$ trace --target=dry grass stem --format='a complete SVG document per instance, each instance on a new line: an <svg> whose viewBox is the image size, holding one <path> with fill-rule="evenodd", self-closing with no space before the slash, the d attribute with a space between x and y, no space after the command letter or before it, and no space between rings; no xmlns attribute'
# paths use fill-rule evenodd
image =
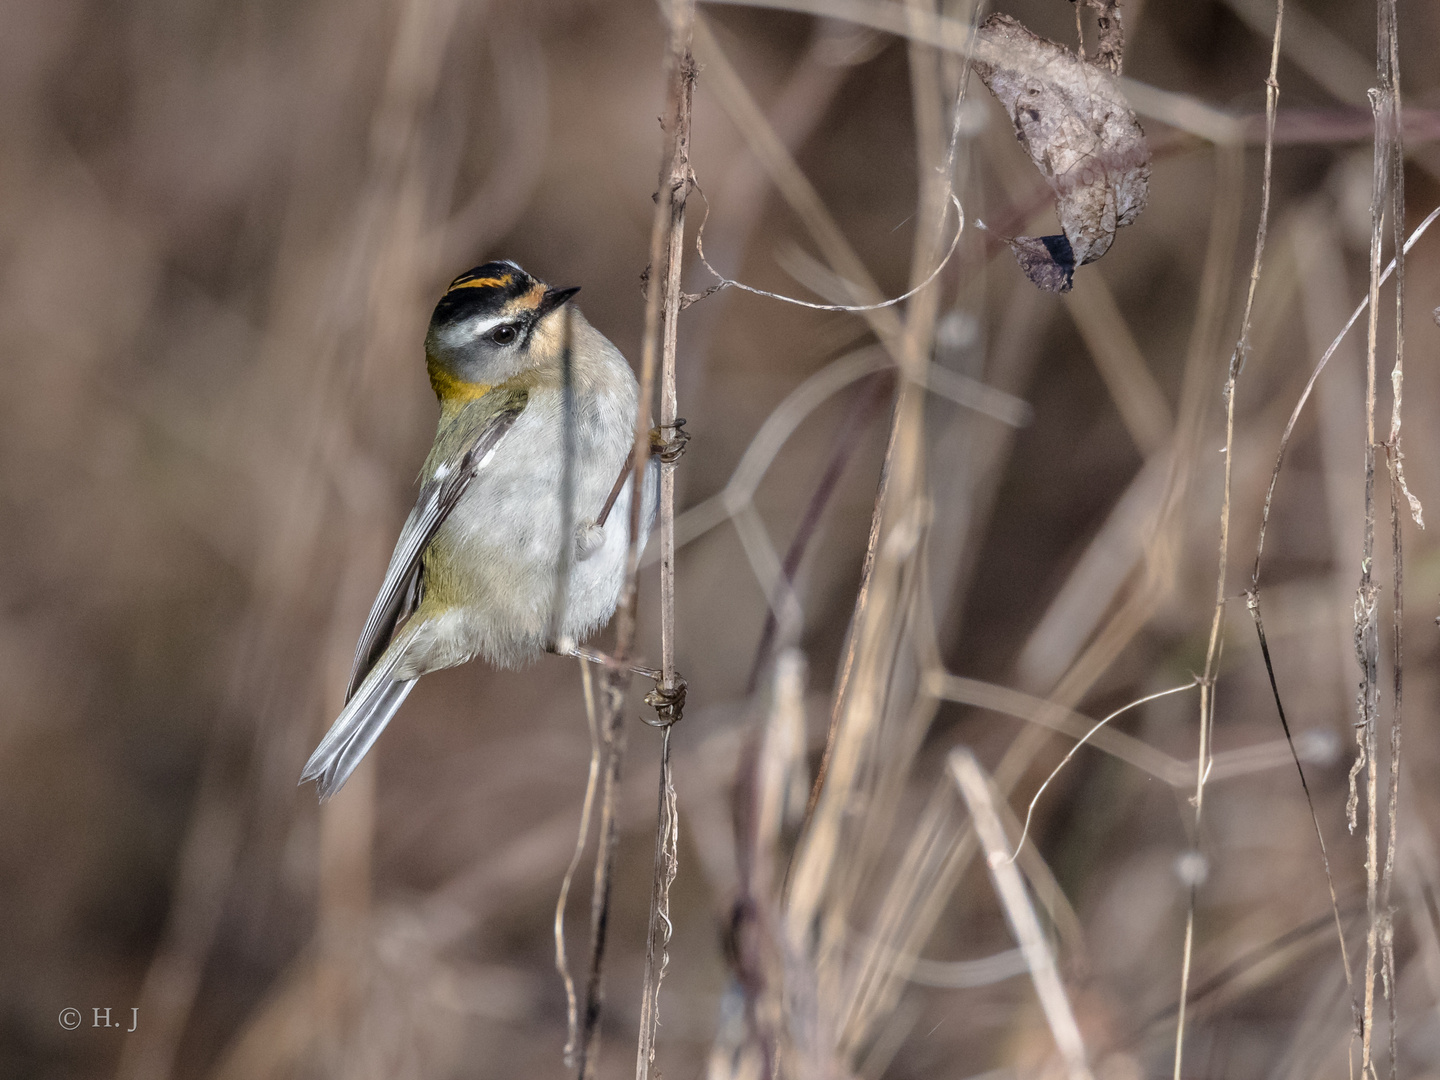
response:
<svg viewBox="0 0 1440 1080"><path fill-rule="evenodd" d="M751 294L818 311L857 313L880 310L908 301L919 292L934 283L949 263L959 245L964 229L964 213L958 199L952 199L957 215L957 224L949 247L940 262L931 270L926 278L899 296L869 304L817 303L750 286L723 275L710 264L704 253L703 246L704 221L697 232L697 255L702 263L719 282L715 289L734 288ZM851 294L858 290L846 283Z"/></svg>
<svg viewBox="0 0 1440 1080"><path fill-rule="evenodd" d="M1378 716L1372 713L1369 735L1367 862L1367 897L1371 922L1367 940L1366 1024L1361 1068L1369 1072L1372 1046L1374 951L1378 945L1382 977L1389 1008L1389 1055L1391 1080L1398 1074L1397 985L1394 962L1392 892L1399 810L1403 687L1403 603L1404 565L1399 502L1403 493L1417 525L1424 527L1420 504L1405 485L1401 446L1401 421L1403 390L1405 239L1404 154L1398 36L1398 15L1395 0L1377 0L1377 71L1379 108L1376 112L1376 187L1372 204L1372 281L1378 281L1381 207L1390 217L1395 267L1395 329L1391 427L1385 449L1390 478L1390 518L1392 541L1392 665L1393 691L1388 768L1387 844L1383 865L1376 869L1374 843L1380 811L1375 780L1378 751ZM1373 518L1373 422L1371 418L1369 455L1367 461L1367 522ZM1367 402L1373 418L1374 337L1368 339L1370 386ZM1378 304L1378 285L1372 288L1372 313ZM1368 572L1371 551L1367 546L1365 566Z"/></svg>
<svg viewBox="0 0 1440 1080"><path fill-rule="evenodd" d="M564 1052L565 1064L576 1067L579 1033L578 1002L573 978L569 969L565 937L565 913L571 886L587 845L604 748L601 741L598 723L593 676L588 662L582 659L578 661L581 675L587 724L591 739L591 755L574 852L566 869L557 898L553 923L553 933L555 945L555 965L565 989L567 1020L567 1036Z"/></svg>
<svg viewBox="0 0 1440 1080"><path fill-rule="evenodd" d="M1239 340L1232 355L1222 395L1225 407L1224 477L1221 498L1218 563L1215 601L1201 687L1199 721L1199 748L1194 796L1194 832L1198 844L1201 835L1205 785L1211 765L1215 686L1222 647L1221 634L1226 600L1235 428L1235 394L1238 377L1249 357L1251 322L1267 236L1272 180L1275 117L1279 96L1278 71L1284 15L1284 0L1277 0L1269 73L1266 82L1266 131L1259 221ZM1181 1080L1185 1037L1185 1019L1194 941L1196 886L1192 883L1186 917L1173 1068L1174 1080Z"/></svg>
<svg viewBox="0 0 1440 1080"><path fill-rule="evenodd" d="M1368 293L1357 305L1345 324L1326 349L1317 363L1288 419L1280 440L1275 462L1262 509L1261 523L1257 538L1257 553L1251 579L1251 592L1258 590L1259 574L1271 509L1279 476L1291 438L1301 414L1313 391L1321 373L1361 316L1369 310L1371 301ZM1403 252L1408 253L1440 215L1440 206L1429 213L1411 233L1403 245ZM1379 284L1383 285L1395 270L1396 261L1393 257L1379 276Z"/></svg>
<svg viewBox="0 0 1440 1080"><path fill-rule="evenodd" d="M667 968L672 926L669 914L670 888L678 869L678 806L671 766L671 725L681 718L686 687L675 671L675 465L686 439L677 414L677 323L683 300L682 271L686 200L693 181L689 157L692 105L696 67L690 51L695 16L693 0L675 0L669 6L668 94L666 124L667 143L661 168L651 246L650 280L642 355L642 395L636 435L633 491L640 492L652 441L647 414L659 350L659 425L661 470L659 507L661 674L646 702L654 706L662 733L654 865L647 930L636 1070L637 1080L646 1080L655 1064L660 988ZM640 498L632 499L630 574L638 571Z"/></svg>
<svg viewBox="0 0 1440 1080"><path fill-rule="evenodd" d="M1389 113L1395 105L1388 86L1370 90L1370 103L1375 122L1375 141L1371 206L1370 287L1367 332L1365 399L1366 435L1364 462L1364 518L1360 582L1354 607L1356 652L1361 671L1356 737L1358 754L1351 770L1350 821L1352 832L1356 826L1359 776L1364 776L1365 858L1368 921L1365 956L1365 977L1362 991L1361 1076L1372 1076L1375 988L1385 914L1379 909L1379 809L1378 805L1379 639L1378 608L1381 588L1374 581L1374 567L1377 361L1380 278L1383 255L1383 229L1392 168L1393 129ZM1378 65L1387 64L1386 45L1381 37ZM1383 28L1383 0L1376 5Z"/></svg>
<svg viewBox="0 0 1440 1080"><path fill-rule="evenodd" d="M1084 1043L1048 942L1031 903L995 807L998 800L990 782L971 753L961 747L952 751L948 760L950 773L969 809L1009 923L1020 947L1070 1080L1088 1080L1091 1076Z"/></svg>
<svg viewBox="0 0 1440 1080"><path fill-rule="evenodd" d="M1119 708L1105 717L1085 732L1040 785L1028 805L1023 827L1015 846L1017 855L1024 847L1025 841L1028 837L1035 808L1042 794L1059 773L1070 761L1082 746L1086 745L1109 722L1132 709L1158 699L1194 688L1198 684L1194 681L1148 695Z"/></svg>

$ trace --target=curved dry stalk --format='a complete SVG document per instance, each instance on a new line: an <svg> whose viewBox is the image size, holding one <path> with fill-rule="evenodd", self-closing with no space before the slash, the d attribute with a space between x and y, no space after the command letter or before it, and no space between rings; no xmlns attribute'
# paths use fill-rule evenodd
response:
<svg viewBox="0 0 1440 1080"><path fill-rule="evenodd" d="M1311 395L1321 373L1360 317L1370 307L1370 297L1368 293L1357 305L1347 321L1322 355L1312 372L1301 395L1291 413L1283 431L1262 510L1255 563L1251 578L1251 591L1258 589L1261 560L1275 491L1291 438L1300 416ZM1436 207L1416 227L1405 241L1401 250L1407 254L1435 221L1440 217L1440 207ZM1397 262L1393 257L1379 277L1379 284L1383 285L1396 269Z"/></svg>
<svg viewBox="0 0 1440 1080"><path fill-rule="evenodd" d="M953 193L950 198L957 215L956 229L947 252L925 278L906 292L896 297L872 303L858 304L817 303L803 300L748 285L723 275L710 264L703 251L703 234L709 211L707 200L706 212L697 231L696 244L698 257L707 270L716 278L718 283L706 293L730 287L755 295L784 302L796 306L819 311L854 313L873 312L894 306L909 300L934 283L954 256L964 232L965 218L963 208ZM852 292L859 291L855 286L849 285Z"/></svg>
<svg viewBox="0 0 1440 1080"><path fill-rule="evenodd" d="M1081 747L1087 744L1091 738L1112 720L1134 708L1154 700L1191 689L1197 685L1196 679L1186 683L1142 697L1125 705L1111 713L1098 722L1078 740L1049 774L1036 791L1028 805L1021 834L1010 857L1011 862L1018 856L1027 839L1035 808L1041 796L1055 778L1071 760Z"/></svg>
<svg viewBox="0 0 1440 1080"><path fill-rule="evenodd" d="M708 88L768 174L778 193L797 215L832 270L851 285L859 299L870 304L882 299L879 288L819 195L744 84L703 16L697 16L695 24L695 44L706 66ZM891 308L871 308L861 312L869 326L898 362L901 320Z"/></svg>

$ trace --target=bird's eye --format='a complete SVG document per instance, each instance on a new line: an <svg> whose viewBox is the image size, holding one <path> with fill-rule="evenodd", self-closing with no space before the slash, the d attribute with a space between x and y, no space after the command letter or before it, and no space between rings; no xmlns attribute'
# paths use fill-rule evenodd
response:
<svg viewBox="0 0 1440 1080"><path fill-rule="evenodd" d="M502 325L493 330L490 335L491 340L498 345L506 345L514 341L517 335L517 329L512 325Z"/></svg>

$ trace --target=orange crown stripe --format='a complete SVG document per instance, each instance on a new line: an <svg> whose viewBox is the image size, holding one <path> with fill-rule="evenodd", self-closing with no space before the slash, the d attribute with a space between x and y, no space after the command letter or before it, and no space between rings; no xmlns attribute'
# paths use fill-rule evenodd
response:
<svg viewBox="0 0 1440 1080"><path fill-rule="evenodd" d="M511 283L512 279L511 275L506 274L498 278L481 278L455 283L447 290L447 294L462 288L503 288Z"/></svg>

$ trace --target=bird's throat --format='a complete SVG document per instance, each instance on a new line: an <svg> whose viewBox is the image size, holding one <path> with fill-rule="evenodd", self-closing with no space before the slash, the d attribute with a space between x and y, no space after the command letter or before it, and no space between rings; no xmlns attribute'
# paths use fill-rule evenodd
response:
<svg viewBox="0 0 1440 1080"><path fill-rule="evenodd" d="M494 388L494 384L465 381L447 370L432 358L427 358L427 369L431 385L441 405L462 404L479 399Z"/></svg>

